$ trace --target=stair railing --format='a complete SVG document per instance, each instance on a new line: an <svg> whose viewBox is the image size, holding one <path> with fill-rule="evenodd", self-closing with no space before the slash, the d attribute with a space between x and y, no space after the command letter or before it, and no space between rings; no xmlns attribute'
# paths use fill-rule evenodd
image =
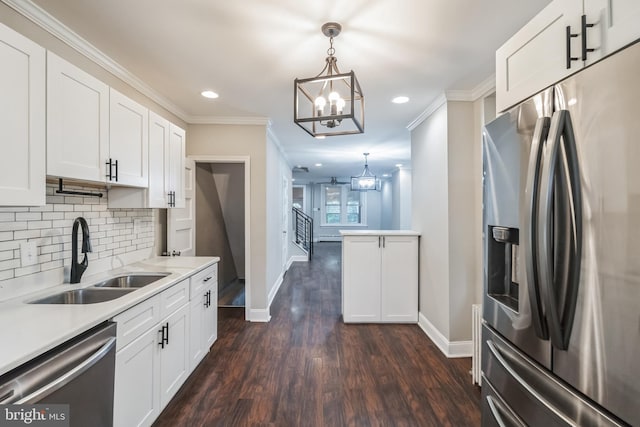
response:
<svg viewBox="0 0 640 427"><path fill-rule="evenodd" d="M295 235L294 241L307 255L310 261L313 253L313 220L310 216L306 214L300 209L293 207L293 220Z"/></svg>

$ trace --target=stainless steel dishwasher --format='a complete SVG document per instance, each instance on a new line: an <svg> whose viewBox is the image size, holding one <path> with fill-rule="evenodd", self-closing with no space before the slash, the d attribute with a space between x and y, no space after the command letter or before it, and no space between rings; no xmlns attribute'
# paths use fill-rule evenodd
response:
<svg viewBox="0 0 640 427"><path fill-rule="evenodd" d="M106 322L70 340L0 377L0 404L69 404L70 426L113 426L113 404L115 361L116 323Z"/></svg>

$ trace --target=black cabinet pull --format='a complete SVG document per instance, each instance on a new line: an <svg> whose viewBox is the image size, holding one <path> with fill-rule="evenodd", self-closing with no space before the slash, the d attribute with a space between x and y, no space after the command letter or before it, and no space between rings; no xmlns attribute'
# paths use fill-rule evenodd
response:
<svg viewBox="0 0 640 427"><path fill-rule="evenodd" d="M203 280L203 283L205 283L209 281L212 277L213 276L210 276L206 278Z"/></svg>
<svg viewBox="0 0 640 427"><path fill-rule="evenodd" d="M571 27L567 25L566 30L566 68L569 69L571 68L571 62L573 61L577 61L580 59L577 57L572 57L571 54L571 39L575 37L578 37L578 34L571 33Z"/></svg>
<svg viewBox="0 0 640 427"><path fill-rule="evenodd" d="M115 181L118 182L118 160L115 160Z"/></svg>
<svg viewBox="0 0 640 427"><path fill-rule="evenodd" d="M165 326L164 324L158 332L161 334L161 338L159 343L157 344L160 345L162 349L164 349L165 341Z"/></svg>
<svg viewBox="0 0 640 427"><path fill-rule="evenodd" d="M587 48L587 29L593 27L595 24L588 24L586 15L583 14L581 18L581 25L582 29L581 33L582 49L582 60L586 62L588 53L596 51L592 48Z"/></svg>
<svg viewBox="0 0 640 427"><path fill-rule="evenodd" d="M166 326L166 331L165 344L169 345L169 324L167 321Z"/></svg>
<svg viewBox="0 0 640 427"><path fill-rule="evenodd" d="M106 177L110 182L112 179L112 160L110 157L109 160L106 162L105 163L107 167L107 170Z"/></svg>

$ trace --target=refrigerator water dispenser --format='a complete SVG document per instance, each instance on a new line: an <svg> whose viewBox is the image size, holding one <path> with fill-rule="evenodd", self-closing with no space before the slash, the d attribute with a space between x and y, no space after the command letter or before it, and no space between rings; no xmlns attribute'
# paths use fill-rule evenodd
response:
<svg viewBox="0 0 640 427"><path fill-rule="evenodd" d="M488 276L487 285L487 291L489 296L512 310L519 312L519 287L518 272L519 246L519 229L489 225L488 235L487 262L487 272Z"/></svg>

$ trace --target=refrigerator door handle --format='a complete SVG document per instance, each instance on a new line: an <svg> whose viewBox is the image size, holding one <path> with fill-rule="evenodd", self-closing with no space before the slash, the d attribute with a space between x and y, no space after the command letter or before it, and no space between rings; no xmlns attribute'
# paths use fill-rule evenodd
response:
<svg viewBox="0 0 640 427"><path fill-rule="evenodd" d="M543 145L547 138L551 121L549 117L540 117L536 123L529 156L525 194L526 202L524 220L524 246L526 250L525 268L532 315L532 321L536 335L541 339L547 340L549 336L543 310L541 291L539 287L538 256L538 250L535 237L538 229L538 216L536 215L539 195L539 187Z"/></svg>
<svg viewBox="0 0 640 427"><path fill-rule="evenodd" d="M537 243L540 250L539 262L540 282L546 302L545 312L552 344L558 349L567 350L574 319L578 293L581 257L582 233L582 207L580 177L575 137L570 116L568 110L557 110L553 116L543 164L539 210L540 226L537 232ZM558 225L553 221L557 217ZM566 219L566 223L559 223Z"/></svg>
<svg viewBox="0 0 640 427"><path fill-rule="evenodd" d="M501 402L491 396L487 396L486 400L492 415L500 427L526 427L526 425L509 412L506 408L504 408Z"/></svg>
<svg viewBox="0 0 640 427"><path fill-rule="evenodd" d="M515 368L510 365L503 355L502 351L498 347L493 340L487 340L486 343L487 347L492 355L509 375L529 394L555 415L569 425L575 425L574 421L557 408L543 396L517 372ZM521 365L521 369L526 369L526 366ZM532 376L535 374L530 372L528 376Z"/></svg>

